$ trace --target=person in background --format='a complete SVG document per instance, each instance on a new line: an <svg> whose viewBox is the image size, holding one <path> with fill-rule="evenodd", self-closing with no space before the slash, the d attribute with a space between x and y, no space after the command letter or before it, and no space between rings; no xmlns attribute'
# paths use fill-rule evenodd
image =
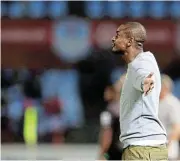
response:
<svg viewBox="0 0 180 161"><path fill-rule="evenodd" d="M178 157L180 154L179 152L180 150L179 146L178 141L180 138L180 101L172 94L173 82L171 78L167 75L163 74L161 77L162 83L162 87L160 95L159 116L159 117L163 124L167 132L168 140L168 153L169 159L178 159Z"/></svg>
<svg viewBox="0 0 180 161"><path fill-rule="evenodd" d="M111 160L121 160L122 152L122 146L119 140L120 131L119 116L119 99L120 93L125 76L125 74L123 74L119 80L114 84L106 88L104 94L104 98L108 103L107 109L100 114L100 137L100 148L99 159L104 160L104 159Z"/></svg>

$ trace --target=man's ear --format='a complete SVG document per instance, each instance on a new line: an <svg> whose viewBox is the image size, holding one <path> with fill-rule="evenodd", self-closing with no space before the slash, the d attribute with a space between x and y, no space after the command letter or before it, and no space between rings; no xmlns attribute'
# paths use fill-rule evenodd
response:
<svg viewBox="0 0 180 161"><path fill-rule="evenodd" d="M127 47L130 47L131 46L133 41L133 37L128 39Z"/></svg>
<svg viewBox="0 0 180 161"><path fill-rule="evenodd" d="M128 42L127 45L127 47L130 47L131 46L131 42Z"/></svg>

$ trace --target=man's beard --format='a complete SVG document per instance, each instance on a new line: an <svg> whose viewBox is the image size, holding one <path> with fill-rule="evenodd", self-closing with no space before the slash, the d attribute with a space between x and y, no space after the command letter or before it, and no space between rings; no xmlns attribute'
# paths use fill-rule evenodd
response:
<svg viewBox="0 0 180 161"><path fill-rule="evenodd" d="M118 55L123 56L124 55L124 51L119 50L117 51L113 51L111 52L115 55Z"/></svg>

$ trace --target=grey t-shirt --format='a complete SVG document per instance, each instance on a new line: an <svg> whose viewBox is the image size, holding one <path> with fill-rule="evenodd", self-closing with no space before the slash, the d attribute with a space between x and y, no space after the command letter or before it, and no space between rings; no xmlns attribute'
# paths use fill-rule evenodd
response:
<svg viewBox="0 0 180 161"><path fill-rule="evenodd" d="M166 143L166 133L164 128L158 117L159 98L161 87L161 81L159 69L155 58L151 52L142 52L130 63L128 64L128 68L120 99L120 108L121 106L120 115L120 126L121 130L120 141L124 144L124 148L130 145L146 145L159 144ZM145 78L152 72L154 73L153 78L155 83L154 88L151 93L146 96L142 93L141 85Z"/></svg>

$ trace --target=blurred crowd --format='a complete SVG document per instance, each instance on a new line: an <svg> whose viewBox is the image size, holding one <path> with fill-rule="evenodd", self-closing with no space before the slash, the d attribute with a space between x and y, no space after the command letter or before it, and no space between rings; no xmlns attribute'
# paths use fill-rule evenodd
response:
<svg viewBox="0 0 180 161"><path fill-rule="evenodd" d="M58 70L36 71L23 69L19 70L6 69L1 71L2 77L2 96L1 100L2 108L1 106L2 115L1 113L2 121L2 141L23 141L24 115L25 112L28 107L36 108L38 115L38 134L41 138L45 136L44 141L48 141L48 138L52 141L60 142L63 141L63 136L68 128L74 128L82 126L83 122L83 112L82 103L79 92L78 85L78 73L74 70ZM50 138L46 135L51 134Z"/></svg>
<svg viewBox="0 0 180 161"><path fill-rule="evenodd" d="M37 133L37 142L51 142L58 143L66 141L69 137L71 142L97 142L98 124L98 117L100 112L104 107L106 103L103 99L103 93L104 87L109 83L109 75L111 68L104 71L102 70L108 67L103 67L104 63L101 63L102 67L97 66L95 71L87 64L82 69L81 65L76 69L46 69L42 70L38 69L33 70L24 68L18 69L1 69L1 91L2 95L1 100L1 108L2 142L27 142L24 140L25 118L26 110L30 108L36 109L37 119ZM94 134L90 137L86 135L87 130L91 131L93 128L97 129ZM111 79L116 79L122 70L115 71ZM82 137L77 136L82 134ZM72 130L74 134L71 134ZM86 129L86 132L83 130Z"/></svg>

